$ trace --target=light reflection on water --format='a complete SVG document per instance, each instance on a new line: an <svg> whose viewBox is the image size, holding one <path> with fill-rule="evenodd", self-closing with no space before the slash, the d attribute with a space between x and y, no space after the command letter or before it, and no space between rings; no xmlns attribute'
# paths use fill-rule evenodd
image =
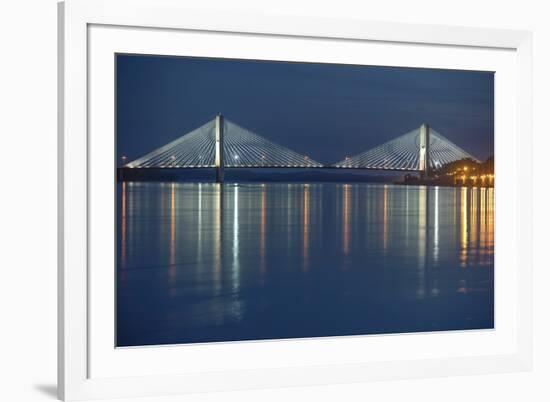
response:
<svg viewBox="0 0 550 402"><path fill-rule="evenodd" d="M483 328L493 328L493 213L494 189L435 188L369 184L278 184L140 183L124 182L119 185L118 272L117 301L117 342L118 346L217 341Z"/></svg>

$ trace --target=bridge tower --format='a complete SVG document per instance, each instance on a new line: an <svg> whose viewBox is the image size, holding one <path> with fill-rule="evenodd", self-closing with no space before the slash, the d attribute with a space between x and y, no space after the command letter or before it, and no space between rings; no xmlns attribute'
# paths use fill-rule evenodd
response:
<svg viewBox="0 0 550 402"><path fill-rule="evenodd" d="M223 148L224 139L223 141L224 133L224 118L222 114L218 114L215 119L215 157L216 179L216 183L223 183L224 179L224 162Z"/></svg>
<svg viewBox="0 0 550 402"><path fill-rule="evenodd" d="M423 123L420 128L419 143L419 167L421 178L428 177L429 173L430 165L429 151L430 135L430 127L427 123Z"/></svg>

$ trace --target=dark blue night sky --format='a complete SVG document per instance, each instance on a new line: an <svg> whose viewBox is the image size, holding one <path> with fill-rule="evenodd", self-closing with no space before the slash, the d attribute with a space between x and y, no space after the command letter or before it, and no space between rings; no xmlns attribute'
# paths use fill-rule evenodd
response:
<svg viewBox="0 0 550 402"><path fill-rule="evenodd" d="M349 155L357 154L407 132L426 122L454 143L483 160L493 154L494 78L493 72L471 72L465 71L275 62L201 58L117 55L117 157L125 155L132 160L202 125L220 112L230 120L262 136L323 163L334 163Z"/></svg>

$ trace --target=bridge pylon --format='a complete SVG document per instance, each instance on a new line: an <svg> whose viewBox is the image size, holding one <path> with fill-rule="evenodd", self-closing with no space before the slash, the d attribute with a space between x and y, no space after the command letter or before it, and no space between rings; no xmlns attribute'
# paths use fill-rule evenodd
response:
<svg viewBox="0 0 550 402"><path fill-rule="evenodd" d="M215 119L215 157L216 179L216 183L223 183L224 179L224 123L224 119L222 114L218 114Z"/></svg>
<svg viewBox="0 0 550 402"><path fill-rule="evenodd" d="M430 131L431 131L430 127L427 123L423 123L420 127L419 132L419 166L420 174L422 178L428 177L430 168Z"/></svg>

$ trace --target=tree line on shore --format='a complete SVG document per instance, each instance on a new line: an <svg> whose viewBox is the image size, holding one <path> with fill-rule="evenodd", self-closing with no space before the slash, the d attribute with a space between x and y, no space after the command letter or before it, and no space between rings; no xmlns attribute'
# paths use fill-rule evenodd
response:
<svg viewBox="0 0 550 402"><path fill-rule="evenodd" d="M431 169L427 178L421 179L414 175L406 174L404 181L406 183L412 183L425 182L428 184L445 185L488 186L493 186L494 182L494 156L491 156L482 162L467 158L455 161Z"/></svg>
<svg viewBox="0 0 550 402"><path fill-rule="evenodd" d="M481 163L470 158L454 161L443 165L431 171L431 176L435 177L446 176L461 176L465 175L470 176L494 175L494 157L491 156Z"/></svg>

